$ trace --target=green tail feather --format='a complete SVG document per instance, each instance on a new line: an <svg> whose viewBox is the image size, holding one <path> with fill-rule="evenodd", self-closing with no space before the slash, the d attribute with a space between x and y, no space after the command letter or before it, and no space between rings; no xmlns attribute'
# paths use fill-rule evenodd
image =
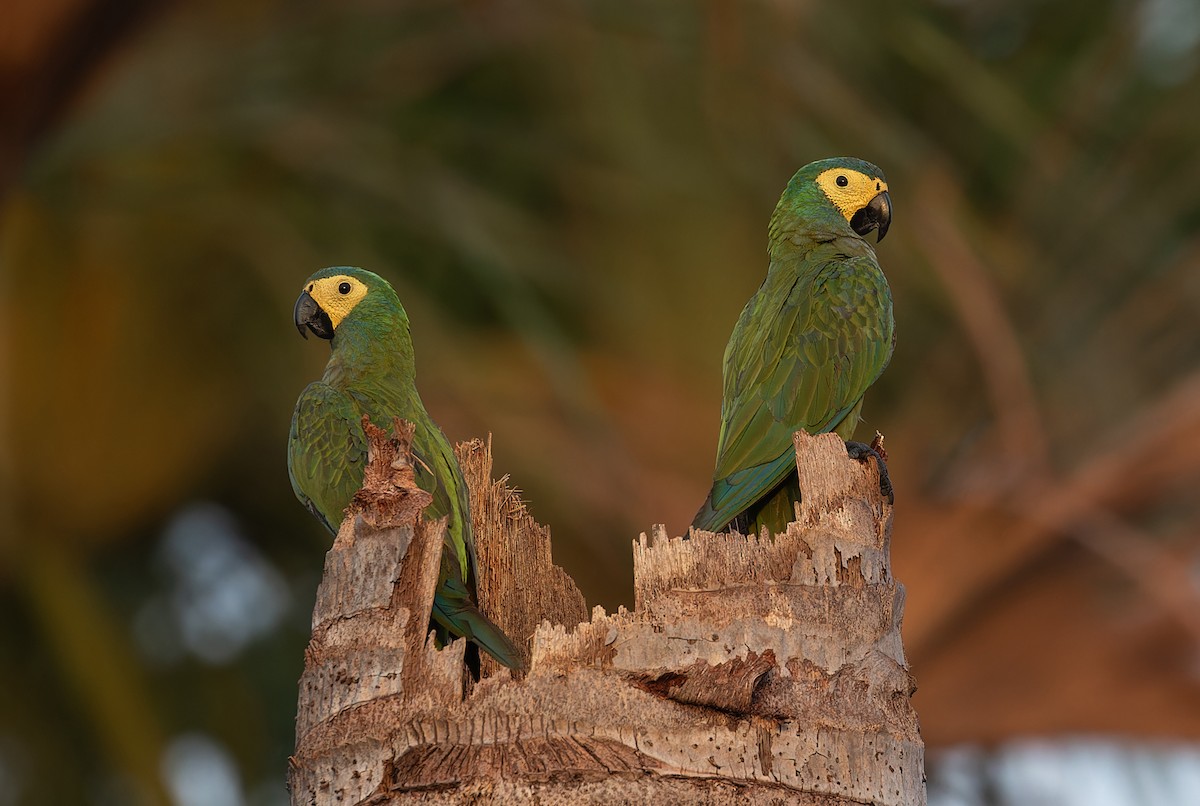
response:
<svg viewBox="0 0 1200 806"><path fill-rule="evenodd" d="M465 637L485 651L506 667L516 670L524 670L525 666L516 647L502 630L481 613L460 581L456 579L447 579L441 583L435 594L431 616L434 621L451 635Z"/></svg>
<svg viewBox="0 0 1200 806"><path fill-rule="evenodd" d="M757 511L783 485L797 486L794 450L785 450L771 462L737 471L726 478L715 480L706 501L697 514L692 525L696 529L715 532L723 531L731 526L744 534L748 533ZM783 522L784 526L793 519L788 517Z"/></svg>
<svg viewBox="0 0 1200 806"><path fill-rule="evenodd" d="M798 486L798 476L793 472L782 484L745 512L742 517L746 520L746 533L758 532L765 525L771 535L777 535L786 531L787 525L796 519L795 504L801 500L801 492Z"/></svg>
<svg viewBox="0 0 1200 806"><path fill-rule="evenodd" d="M708 531L726 531L732 529L742 534L757 534L765 525L772 535L784 532L788 524L795 520L795 503L802 501L797 476L793 471L776 488L732 518L724 517L713 508L711 494L693 520L693 528Z"/></svg>

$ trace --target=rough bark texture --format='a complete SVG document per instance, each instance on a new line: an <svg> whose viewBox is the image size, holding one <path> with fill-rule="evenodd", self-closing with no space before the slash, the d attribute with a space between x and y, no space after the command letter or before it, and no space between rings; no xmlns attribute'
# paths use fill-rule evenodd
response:
<svg viewBox="0 0 1200 806"><path fill-rule="evenodd" d="M530 641L537 626L544 620L554 624L573 625L588 619L586 601L572 579L552 561L550 529L536 522L528 513L518 493L507 486L507 477L492 481L491 441L474 440L456 446L456 453L471 495L472 526L477 553L480 559L476 583L478 604L514 641L528 665ZM502 666L489 656L482 659L484 676L498 672Z"/></svg>
<svg viewBox="0 0 1200 806"><path fill-rule="evenodd" d="M424 625L435 581L440 528L408 522L369 527L361 517L349 517L326 563L301 690L297 750L291 773L292 803L620 803L924 804L923 746L910 700L913 687L899 640L904 591L890 576L888 556L892 511L880 495L876 468L849 459L838 437L797 435L797 458L805 501L786 533L772 537L701 533L670 540L660 527L634 544L636 610L607 614L599 607L584 624L543 622L533 630L528 677L515 681L503 670L465 689L461 641L436 651L411 624ZM480 530L480 565L503 564L504 574L480 574L487 614L522 638L532 616L502 610L513 605L577 617L581 600L555 604L577 590L551 571L548 532L530 521L512 492L490 482L485 461L469 469L475 522L498 525ZM528 541L532 532L545 540L529 550L504 541ZM462 448L468 464L487 450L476 444Z"/></svg>

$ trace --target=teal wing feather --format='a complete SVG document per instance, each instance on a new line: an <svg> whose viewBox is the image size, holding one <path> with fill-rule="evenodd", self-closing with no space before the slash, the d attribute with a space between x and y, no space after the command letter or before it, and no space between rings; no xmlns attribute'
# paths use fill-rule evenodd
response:
<svg viewBox="0 0 1200 806"><path fill-rule="evenodd" d="M446 436L422 409L415 423L416 429L413 446L416 479L418 486L432 494L433 500L425 512L426 517L432 519L448 516L446 540L459 567L458 574L473 587L474 570L476 565L466 484L456 457Z"/></svg>
<svg viewBox="0 0 1200 806"><path fill-rule="evenodd" d="M431 617L442 629L455 636L463 636L477 644L503 664L514 669L522 668L523 662L517 649L501 629L479 611L474 598L476 562L466 486L459 464L444 434L423 411L417 421L413 449L416 480L419 486L433 495L433 501L424 513L429 518L448 517L440 569L439 584L435 594Z"/></svg>
<svg viewBox="0 0 1200 806"><path fill-rule="evenodd" d="M354 399L320 380L309 384L298 399L291 423L288 445L288 466L292 487L297 497L331 532L336 533L344 517L344 511L356 491L361 487L367 454L367 444L361 425L361 415Z"/></svg>
<svg viewBox="0 0 1200 806"><path fill-rule="evenodd" d="M725 357L722 421L713 487L693 526L716 532L771 492L795 469L792 434L801 428L816 434L839 428L889 362L893 341L890 291L876 261L868 256L828 260L815 272L794 272L791 287L776 289L765 287L747 304L732 335Z"/></svg>
<svg viewBox="0 0 1200 806"><path fill-rule="evenodd" d="M449 515L442 558L439 585L436 592L431 616L436 623L452 635L464 636L477 644L503 664L514 669L523 668L523 662L517 649L503 631L479 611L474 598L476 561L466 485L457 460L443 432L426 416L418 426L418 432L414 441L414 458L418 485L434 494L434 501L426 511L428 518Z"/></svg>

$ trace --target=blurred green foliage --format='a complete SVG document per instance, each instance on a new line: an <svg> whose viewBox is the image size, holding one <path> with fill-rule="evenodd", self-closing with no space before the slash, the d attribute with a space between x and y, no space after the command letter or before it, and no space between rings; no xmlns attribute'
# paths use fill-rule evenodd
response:
<svg viewBox="0 0 1200 806"><path fill-rule="evenodd" d="M1196 311L1200 308L1200 79L1195 72L1200 19L1183 1L1112 2L627 3L259 2L180 5L109 61L65 124L38 148L0 211L0 558L0 599L8 616L0 644L0 790L0 803L113 803L166 798L161 759L173 736L206 735L232 759L249 803L280 803L298 679L325 536L292 499L282 455L294 397L325 363L324 347L296 339L289 313L301 280L323 264L365 265L392 280L412 317L421 389L429 409L456 441L493 432L497 472L511 473L540 519L554 527L556 555L594 604L630 603L629 540L658 520L679 532L707 491L718 421L721 353L739 309L764 276L766 220L788 176L811 158L853 153L885 168L897 216L879 255L894 287L899 341L893 364L867 398L864 430L881 428L900 464L899 501L934 501L1002 479L1070 470L1088 440L1104 440L1200 366ZM170 565L169 525L207 501L222 509L189 568L218 548L260 568L263 600L286 604L271 628L214 657L186 635L190 609L235 594ZM1165 504L1144 518L1195 524L1193 508L1171 514Z"/></svg>

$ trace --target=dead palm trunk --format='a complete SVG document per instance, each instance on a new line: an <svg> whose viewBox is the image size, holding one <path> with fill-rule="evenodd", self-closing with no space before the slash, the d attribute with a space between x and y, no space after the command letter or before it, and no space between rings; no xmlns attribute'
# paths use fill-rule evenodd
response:
<svg viewBox="0 0 1200 806"><path fill-rule="evenodd" d="M459 449L471 490L481 569L480 606L516 639L530 638L530 672L521 680L487 664L479 684L465 680L462 640L435 650L426 635L441 543L441 526L416 520L427 499L394 456L407 448L373 434L372 465L376 467L328 555L301 685L290 785L293 804L501 803L533 799L546 803L679 803L924 804L923 746L910 700L913 687L899 639L904 589L891 578L888 551L893 509L880 497L876 468L851 461L837 436L795 437L803 502L798 521L776 537L699 533L671 540L660 529L634 543L636 609L608 614L596 607L589 620L575 584L550 561L549 532L532 521L512 490L490 480L490 452L477 442Z"/></svg>

